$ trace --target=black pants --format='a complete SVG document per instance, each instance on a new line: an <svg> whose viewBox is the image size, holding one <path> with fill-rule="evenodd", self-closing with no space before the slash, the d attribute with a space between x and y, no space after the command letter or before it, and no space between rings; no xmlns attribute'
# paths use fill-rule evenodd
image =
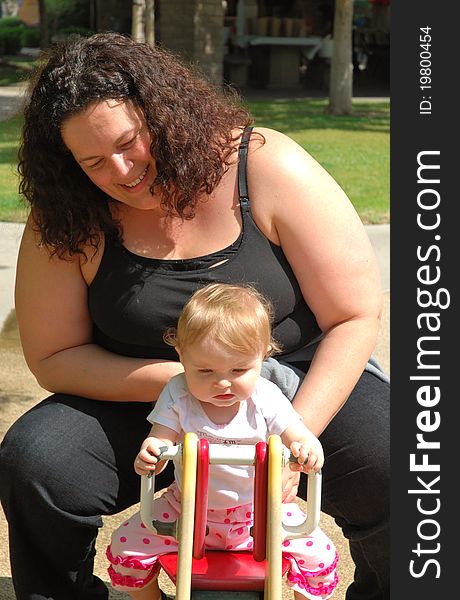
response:
<svg viewBox="0 0 460 600"><path fill-rule="evenodd" d="M92 574L96 535L102 524L101 516L119 512L138 502L139 480L132 466L140 444L150 429L145 417L152 407L147 403L110 403L59 394L50 397L22 416L5 435L0 452L0 487L2 504L9 524L10 551L14 586L18 600L101 600L109 597L105 584ZM323 510L333 516L350 542L351 551L356 567L354 583L347 590L347 600L389 599L389 386L369 373L364 373L346 404L321 436L326 458L323 473ZM156 479L159 490L171 481L171 472L166 471Z"/></svg>

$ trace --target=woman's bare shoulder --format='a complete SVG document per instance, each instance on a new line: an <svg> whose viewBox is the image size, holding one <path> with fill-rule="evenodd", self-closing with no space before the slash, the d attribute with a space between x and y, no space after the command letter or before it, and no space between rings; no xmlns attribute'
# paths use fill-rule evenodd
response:
<svg viewBox="0 0 460 600"><path fill-rule="evenodd" d="M273 223L278 217L283 215L291 217L299 211L309 211L312 215L332 199L339 200L339 204L343 204L345 195L329 173L313 158L311 154L290 137L280 132L266 128L256 128L254 142L251 141L248 163L248 178L253 211L257 219L265 224L264 231L273 230ZM273 241L278 236L273 235Z"/></svg>
<svg viewBox="0 0 460 600"><path fill-rule="evenodd" d="M279 182L282 186L285 180L297 180L301 178L308 178L312 176L328 179L329 175L306 149L286 134L267 128L254 128L255 135L250 145L248 169L253 175L267 179L271 184Z"/></svg>
<svg viewBox="0 0 460 600"><path fill-rule="evenodd" d="M286 134L274 129L263 127L254 127L253 131L255 135L251 139L251 147L254 153L259 152L262 154L269 152L275 156L283 156L286 154L299 153L303 155L310 156L308 152L304 149L291 137Z"/></svg>

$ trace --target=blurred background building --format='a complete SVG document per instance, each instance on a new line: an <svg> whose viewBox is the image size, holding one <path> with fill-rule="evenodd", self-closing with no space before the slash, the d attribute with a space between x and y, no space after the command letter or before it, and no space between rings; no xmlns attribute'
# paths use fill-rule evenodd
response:
<svg viewBox="0 0 460 600"><path fill-rule="evenodd" d="M182 55L198 65L213 82L230 84L242 91L252 88L260 89L301 88L327 92L329 81L329 70L334 40L334 23L335 0L5 0L0 2L1 15L0 24L6 18L18 17L29 31L35 30L35 45L44 45L43 39L53 40L74 32L85 34L98 31L115 31L131 34L136 30L134 20L139 21L136 31L141 31L150 25L155 42ZM378 89L389 87L390 0L355 0L353 8L353 59L355 84ZM27 39L31 43L34 36L30 33ZM2 41L0 36L0 56L2 53Z"/></svg>

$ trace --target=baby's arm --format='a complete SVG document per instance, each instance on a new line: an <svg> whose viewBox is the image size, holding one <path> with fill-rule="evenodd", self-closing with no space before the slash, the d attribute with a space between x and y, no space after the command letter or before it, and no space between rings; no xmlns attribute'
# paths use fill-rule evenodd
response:
<svg viewBox="0 0 460 600"><path fill-rule="evenodd" d="M178 436L177 432L165 426L155 423L153 423L149 436L145 439L137 456L134 463L135 472L139 475L145 475L154 470L158 475L165 467L168 461L158 461L161 447L168 446L172 446L177 442Z"/></svg>
<svg viewBox="0 0 460 600"><path fill-rule="evenodd" d="M309 472L310 471L319 472L323 465L324 461L324 455L321 443L318 439L300 420L292 424L281 434L282 443L289 448L298 461L289 463L292 470L297 471Z"/></svg>

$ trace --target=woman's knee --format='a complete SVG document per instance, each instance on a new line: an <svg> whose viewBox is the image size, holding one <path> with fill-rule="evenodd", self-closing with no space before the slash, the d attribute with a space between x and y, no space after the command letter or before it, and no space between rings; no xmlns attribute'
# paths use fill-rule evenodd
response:
<svg viewBox="0 0 460 600"><path fill-rule="evenodd" d="M341 513L349 519L351 513L356 521L387 520L389 513L390 468L389 395L389 385L366 373L358 383L353 393L342 409L330 424L320 438L325 449L325 463L323 471L324 495L324 503L329 506L328 512L332 512L335 505L337 513Z"/></svg>
<svg viewBox="0 0 460 600"><path fill-rule="evenodd" d="M44 441L51 442L53 433L48 431L46 419L40 419L41 413L37 407L21 416L8 430L2 442L0 453L0 466L3 480L12 478L17 485L33 477L38 477L47 466L49 454L45 449Z"/></svg>
<svg viewBox="0 0 460 600"><path fill-rule="evenodd" d="M49 502L65 511L73 512L76 508L93 512L98 508L102 510L104 503L98 490L105 481L106 488L117 487L117 476L111 449L96 419L81 413L57 395L44 401L26 413L15 422L4 437L0 453L0 468L2 488L11 495L21 491L32 497L47 498ZM110 503L108 488L103 494L106 503ZM100 503L98 507L91 505Z"/></svg>
<svg viewBox="0 0 460 600"><path fill-rule="evenodd" d="M342 517L349 523L368 525L387 522L390 510L390 472L389 459L387 451L367 453L355 451L349 447L330 455L326 461L323 471L323 510L335 517ZM349 454L353 454L353 459L348 460Z"/></svg>

